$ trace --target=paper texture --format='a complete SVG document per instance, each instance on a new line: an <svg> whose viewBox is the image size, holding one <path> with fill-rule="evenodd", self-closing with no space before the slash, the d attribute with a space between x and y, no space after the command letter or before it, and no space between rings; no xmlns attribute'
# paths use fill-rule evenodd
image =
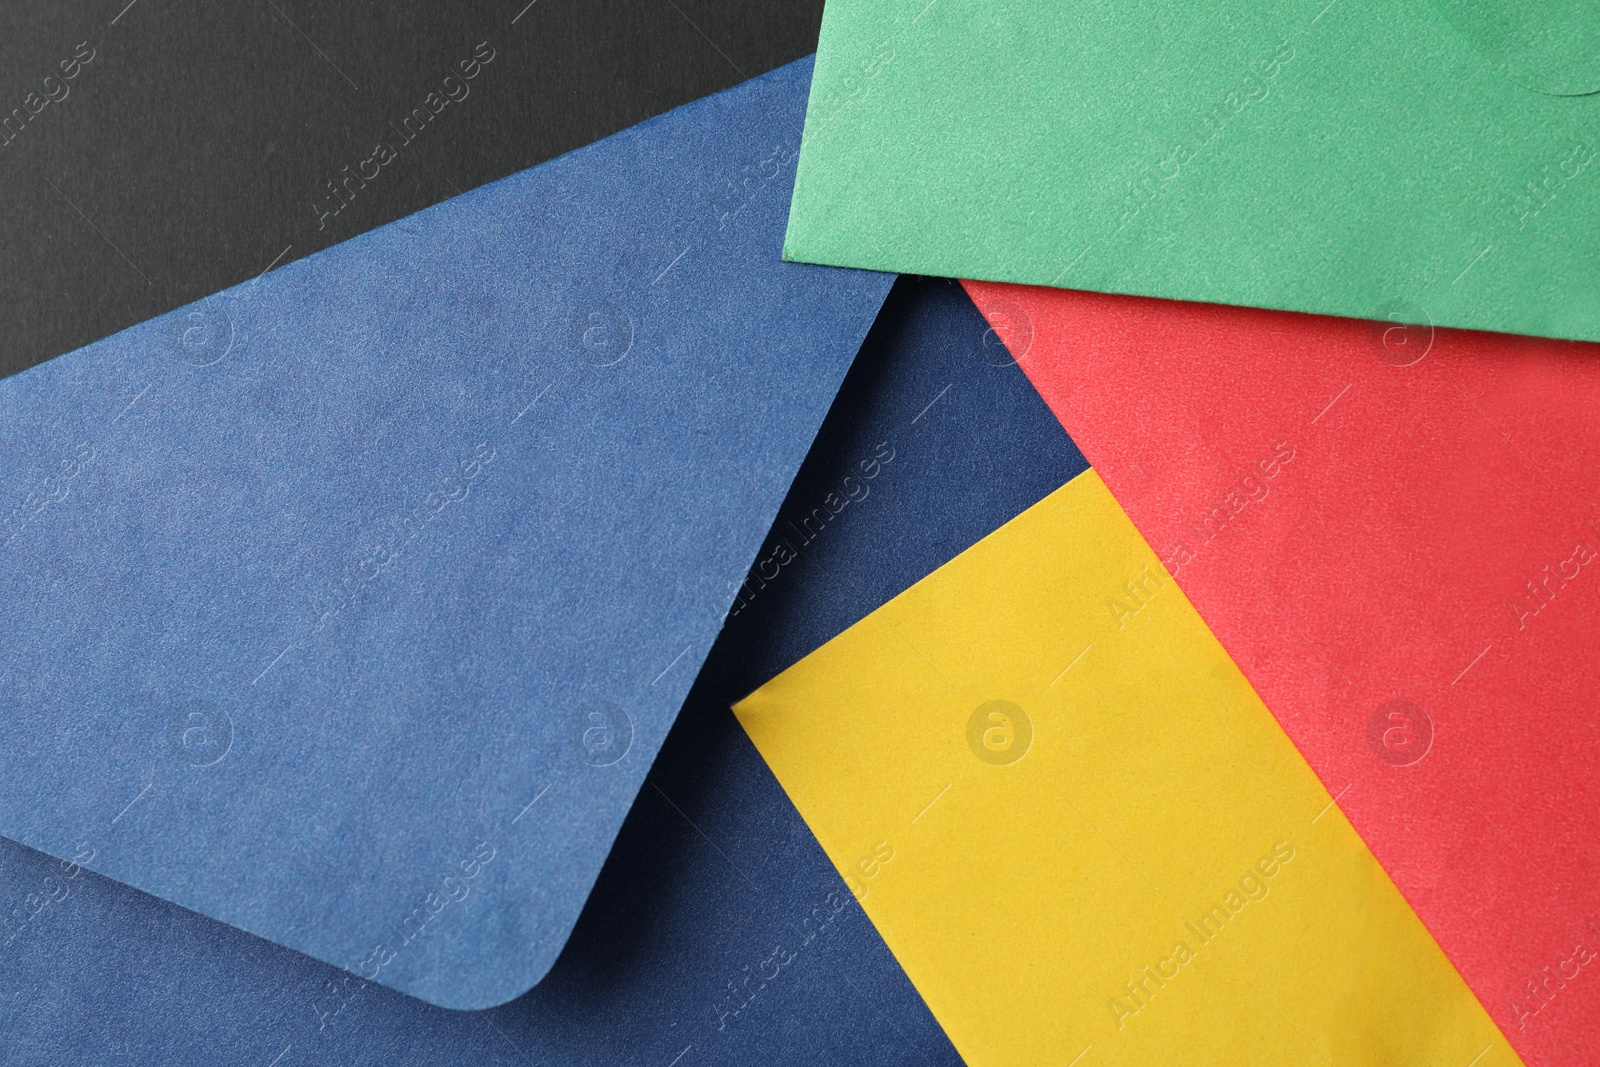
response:
<svg viewBox="0 0 1600 1067"><path fill-rule="evenodd" d="M926 1067L961 1061L727 707L1079 471L1085 463L956 282L903 278L884 305L759 553L751 576L622 830L568 943L547 979L509 1005L470 1015L438 1009L9 842L0 841L0 1008L0 1063L119 1062L212 1065L219 1057L279 1066L543 1064L832 1062ZM814 511L848 501L819 528Z"/></svg>
<svg viewBox="0 0 1600 1067"><path fill-rule="evenodd" d="M0 372L7 376L496 179L500 179L814 52L823 0L705 2L621 0L571 4L529 0L411 0L401 8L264 2L241 6L64 0L12 10L0 46L0 170L14 209L0 214L0 269L7 317Z"/></svg>
<svg viewBox="0 0 1600 1067"><path fill-rule="evenodd" d="M1242 677L1093 472L1086 472L746 699L735 712L968 1064L1208 1062L1281 1064L1516 1063L1516 1057ZM1115 618L1106 603L1136 588L1141 606L1132 618Z"/></svg>
<svg viewBox="0 0 1600 1067"><path fill-rule="evenodd" d="M1031 0L998 6L971 0L831 0L826 10L786 248L789 257L814 262L1600 341L1600 95L1552 95L1600 89L1600 22L1593 5L1492 3L1463 0L1285 0L1149 6Z"/></svg>
<svg viewBox="0 0 1600 1067"><path fill-rule="evenodd" d="M810 64L805 60L311 257L0 383L1 474L0 677L0 833L62 859L91 847L90 869L436 1004L466 1009L499 1003L528 989L553 962L891 279L780 263L778 252Z"/></svg>
<svg viewBox="0 0 1600 1067"><path fill-rule="evenodd" d="M973 284L976 300L1007 335L1027 346L1021 364L1493 1017L1529 1063L1588 1064L1600 1050L1600 982L1590 981L1600 889L1585 845L1600 826L1600 740L1592 721L1600 674L1595 622L1600 586L1592 572L1600 550L1600 360L1596 346L1060 291Z"/></svg>

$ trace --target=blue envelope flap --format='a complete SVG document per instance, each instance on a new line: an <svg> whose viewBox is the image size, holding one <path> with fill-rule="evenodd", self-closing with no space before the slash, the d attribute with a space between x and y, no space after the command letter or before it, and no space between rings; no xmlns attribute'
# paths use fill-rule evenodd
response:
<svg viewBox="0 0 1600 1067"><path fill-rule="evenodd" d="M358 978L9 842L0 846L0 1064L257 1064L267 1067L498 1064L838 1064L930 1067L961 1061L727 706L1083 470L1084 460L957 283L902 277L861 349L719 636L553 971L524 997L480 1014L441 1010ZM807 520L830 493L850 501L819 531ZM776 555L788 560L776 574L760 562Z"/></svg>
<svg viewBox="0 0 1600 1067"><path fill-rule="evenodd" d="M779 256L811 65L804 60L0 382L0 638L8 652L0 672L0 833L441 1006L482 1008L519 994L541 978L566 939L631 802L891 281L890 276L782 263Z"/></svg>

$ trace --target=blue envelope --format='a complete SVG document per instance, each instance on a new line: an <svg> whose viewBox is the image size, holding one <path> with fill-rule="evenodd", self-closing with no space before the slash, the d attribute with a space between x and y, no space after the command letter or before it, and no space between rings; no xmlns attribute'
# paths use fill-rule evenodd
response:
<svg viewBox="0 0 1600 1067"><path fill-rule="evenodd" d="M892 292L734 602L734 608L554 970L531 992L510 1004L474 1014L440 1010L96 876L77 865L0 841L0 901L8 924L0 942L0 1062L348 1064L652 1064L759 1063L956 1064L958 1057L728 710L729 704L921 578L1085 468L1085 462L955 282L907 278Z"/></svg>
<svg viewBox="0 0 1600 1067"><path fill-rule="evenodd" d="M893 277L780 262L780 250L811 65L805 60L380 229L0 382L0 774L0 834L435 1005L477 1009L505 1002L536 984L555 959Z"/></svg>

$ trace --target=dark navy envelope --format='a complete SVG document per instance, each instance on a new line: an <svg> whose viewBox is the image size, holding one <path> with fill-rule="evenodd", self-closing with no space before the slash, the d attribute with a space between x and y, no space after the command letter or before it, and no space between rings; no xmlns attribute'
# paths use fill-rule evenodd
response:
<svg viewBox="0 0 1600 1067"><path fill-rule="evenodd" d="M810 71L807 59L367 234L0 382L0 834L439 1006L482 1009L521 994L543 976L566 940L637 791L892 280L891 276L783 263L780 250Z"/></svg>
<svg viewBox="0 0 1600 1067"><path fill-rule="evenodd" d="M954 1064L960 1060L728 710L730 704L1083 470L1084 461L956 283L906 278L892 292L760 551L721 634L623 829L567 947L546 980L512 1004L474 1014L439 1010L9 842L0 842L0 1034L0 1064L241 1062L286 1067L302 1064L654 1064L759 1063Z"/></svg>

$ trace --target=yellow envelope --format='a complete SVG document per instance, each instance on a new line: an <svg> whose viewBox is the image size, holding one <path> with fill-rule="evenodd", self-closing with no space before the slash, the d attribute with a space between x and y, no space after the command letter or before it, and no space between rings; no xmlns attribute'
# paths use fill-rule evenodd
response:
<svg viewBox="0 0 1600 1067"><path fill-rule="evenodd" d="M1521 1062L1094 472L1087 471L751 695L735 713L967 1063L975 1065L1243 1064L1491 1067Z"/></svg>

